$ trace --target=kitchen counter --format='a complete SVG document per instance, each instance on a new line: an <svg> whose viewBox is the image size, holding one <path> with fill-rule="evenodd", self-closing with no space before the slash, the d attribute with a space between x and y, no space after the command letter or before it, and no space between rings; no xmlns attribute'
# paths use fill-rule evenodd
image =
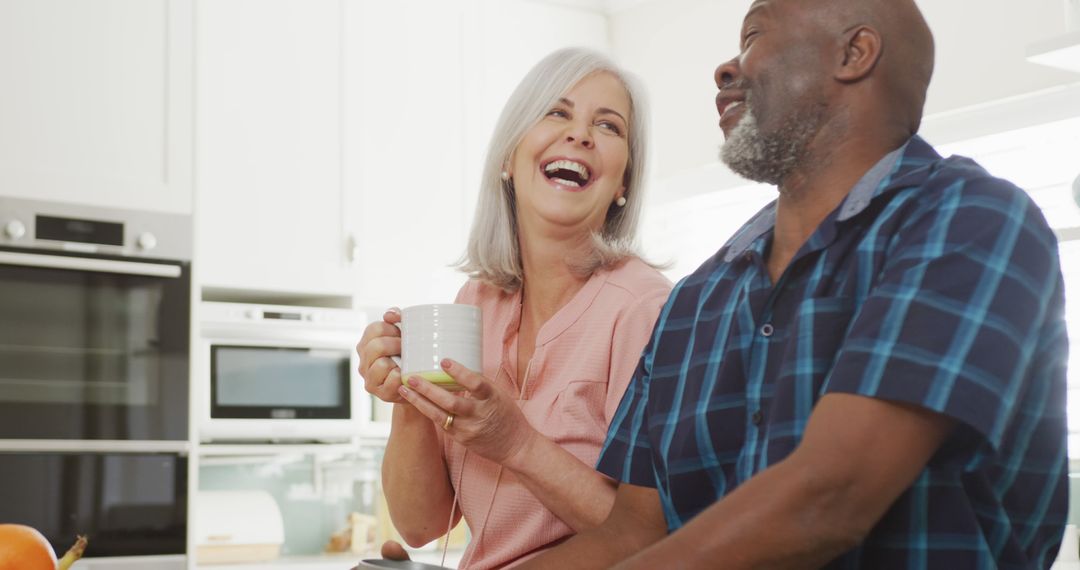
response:
<svg viewBox="0 0 1080 570"><path fill-rule="evenodd" d="M199 570L260 570L270 568L275 569L279 568L287 570L350 570L360 559L374 557L378 557L374 554L367 555L345 554L326 554L307 556L285 556L273 561L264 562L217 564L208 565L200 564L195 567ZM442 555L441 551L427 550L409 552L415 561L438 565ZM460 549L451 549L447 551L446 564L448 568L455 568L462 556L464 551Z"/></svg>

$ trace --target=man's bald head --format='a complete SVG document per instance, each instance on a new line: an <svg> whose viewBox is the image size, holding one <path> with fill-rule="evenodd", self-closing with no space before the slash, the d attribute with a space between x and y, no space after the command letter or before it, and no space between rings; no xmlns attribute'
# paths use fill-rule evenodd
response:
<svg viewBox="0 0 1080 570"><path fill-rule="evenodd" d="M851 38L860 30L871 30L880 36L880 54L874 68L868 76L881 86L879 93L884 97L885 106L894 113L903 113L901 117L910 135L918 130L934 65L934 39L927 23L913 0L801 0L811 16L824 27L842 38Z"/></svg>
<svg viewBox="0 0 1080 570"><path fill-rule="evenodd" d="M747 178L783 186L782 182L791 174L810 165L829 161L828 155L841 145L894 148L917 132L933 67L933 38L913 0L756 0L744 18L739 55L719 65L714 75L718 87L717 104L726 140L720 156L731 169Z"/></svg>

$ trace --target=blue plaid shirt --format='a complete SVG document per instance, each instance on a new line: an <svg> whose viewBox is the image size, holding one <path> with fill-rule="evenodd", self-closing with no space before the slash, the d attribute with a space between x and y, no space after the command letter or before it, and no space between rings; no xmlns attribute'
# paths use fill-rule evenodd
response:
<svg viewBox="0 0 1080 570"><path fill-rule="evenodd" d="M1055 237L1031 199L1013 184L994 178L968 158L943 159L918 136L873 167L808 239L774 287L764 266L775 222L775 203L762 210L707 262L675 286L609 430L597 469L620 481L657 488L671 532L757 473L787 457L799 443L815 403L827 393L849 393L917 405L953 418L958 426L920 474L858 547L837 558L828 568L1046 568L1056 555L1068 509L1065 398L1067 347L1063 309L1063 286Z"/></svg>

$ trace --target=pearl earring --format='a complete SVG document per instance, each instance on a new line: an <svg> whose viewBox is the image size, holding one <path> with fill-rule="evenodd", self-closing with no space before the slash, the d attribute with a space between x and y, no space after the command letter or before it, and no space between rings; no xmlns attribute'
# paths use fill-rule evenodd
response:
<svg viewBox="0 0 1080 570"><path fill-rule="evenodd" d="M615 202L616 206L622 207L626 205L627 201L625 197L623 196L619 196Z"/></svg>
<svg viewBox="0 0 1080 570"><path fill-rule="evenodd" d="M501 173L501 177L504 182L509 181L510 177L510 175L508 171L504 170Z"/></svg>

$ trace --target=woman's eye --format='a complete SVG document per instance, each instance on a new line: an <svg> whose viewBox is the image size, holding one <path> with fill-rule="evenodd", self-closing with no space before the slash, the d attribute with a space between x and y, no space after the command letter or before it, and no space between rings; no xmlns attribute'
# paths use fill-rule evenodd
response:
<svg viewBox="0 0 1080 570"><path fill-rule="evenodd" d="M620 127L616 124L610 121L602 121L598 123L599 127L609 131L616 135L621 135L622 131Z"/></svg>
<svg viewBox="0 0 1080 570"><path fill-rule="evenodd" d="M567 112L561 109L553 109L548 112L547 116L557 117L562 118L566 118L569 116Z"/></svg>

